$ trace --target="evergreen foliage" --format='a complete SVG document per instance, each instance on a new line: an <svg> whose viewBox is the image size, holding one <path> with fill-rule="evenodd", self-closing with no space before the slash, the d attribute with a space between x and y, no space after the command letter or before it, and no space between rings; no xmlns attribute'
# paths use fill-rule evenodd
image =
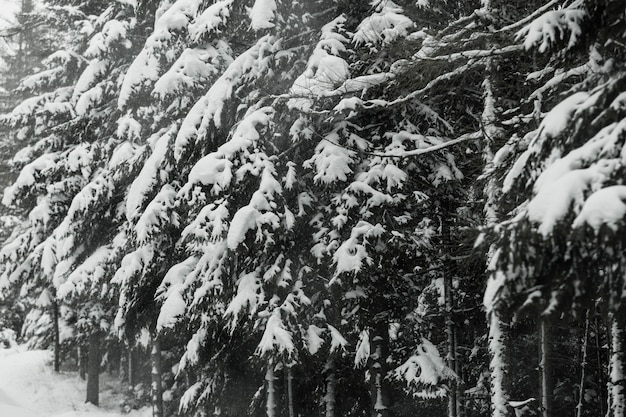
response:
<svg viewBox="0 0 626 417"><path fill-rule="evenodd" d="M405 416L424 413L466 416L505 416L535 407L540 394L545 416L557 405L580 415L598 415L608 398L609 416L623 416L626 396L623 384L625 321L622 229L626 212L623 164L626 16L619 0L532 1L521 4L496 1L375 1L191 0L88 2L56 0L46 2L42 18L72 27L58 47L18 87L25 98L0 120L24 146L10 161L19 174L5 191L2 203L24 217L0 251L0 286L5 300L17 297L27 313L21 337L33 346L54 347L65 362L80 365L88 342L102 340L107 360L119 366L130 388L128 406L153 400L155 415L285 415ZM536 325L553 325L555 337L576 355L581 344L598 358L595 371L555 363L553 373L535 352L557 342L538 335ZM152 400L138 394L149 375L136 376L152 360ZM547 370L540 376L528 362Z"/></svg>

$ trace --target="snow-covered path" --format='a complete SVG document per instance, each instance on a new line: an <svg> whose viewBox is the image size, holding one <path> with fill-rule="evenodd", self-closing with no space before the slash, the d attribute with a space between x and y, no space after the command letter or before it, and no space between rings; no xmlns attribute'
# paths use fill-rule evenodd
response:
<svg viewBox="0 0 626 417"><path fill-rule="evenodd" d="M52 356L50 351L29 351L20 347L13 349L0 349L0 416L5 417L121 417L149 417L151 414L149 409L134 411L128 414L122 414L119 410L120 396L111 389L116 382L110 382L105 378L101 378L101 406L97 407L84 403L85 393L85 382L73 374L55 374L50 367Z"/></svg>

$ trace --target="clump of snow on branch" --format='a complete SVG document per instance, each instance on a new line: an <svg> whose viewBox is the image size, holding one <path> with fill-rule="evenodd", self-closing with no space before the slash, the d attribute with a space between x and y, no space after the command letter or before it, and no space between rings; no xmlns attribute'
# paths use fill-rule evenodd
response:
<svg viewBox="0 0 626 417"><path fill-rule="evenodd" d="M256 0L253 6L249 11L249 15L251 22L251 28L254 30L259 30L271 28L275 26L274 22L277 6L275 0Z"/></svg>
<svg viewBox="0 0 626 417"><path fill-rule="evenodd" d="M372 264L372 259L369 255L367 248L367 244L373 244L385 231L384 227L379 224L373 225L365 221L359 221L357 225L352 229L350 237L341 244L333 254L333 261L336 265L335 272L335 276L331 281L332 284L339 274L348 272L357 273L365 266Z"/></svg>
<svg viewBox="0 0 626 417"><path fill-rule="evenodd" d="M250 273L245 274L239 279L236 296L230 302L225 312L225 316L231 317L230 329L234 329L237 323L238 318L244 309L246 309L251 317L265 300L265 296L262 287L261 277L259 271L255 271Z"/></svg>
<svg viewBox="0 0 626 417"><path fill-rule="evenodd" d="M165 57L171 62L178 53L179 46L175 45L175 37L188 27L197 13L202 1L198 0L178 0L158 17L155 22L154 31L146 41L144 47L132 63L127 71L120 89L118 104L120 109L125 107L128 101L135 92L144 85L151 84L157 81L162 71L161 57Z"/></svg>
<svg viewBox="0 0 626 417"><path fill-rule="evenodd" d="M417 348L417 352L412 356L408 360L393 371L393 376L397 380L406 382L407 386L414 396L422 398L432 398L445 396L447 391L440 385L442 381L448 380L456 378L455 372L446 366L436 347L429 340L423 339L421 343Z"/></svg>
<svg viewBox="0 0 626 417"><path fill-rule="evenodd" d="M597 232L604 224L616 232L618 224L623 222L626 215L626 186L620 185L615 185L601 189L590 195L585 202L579 214L572 224L574 228L587 224Z"/></svg>
<svg viewBox="0 0 626 417"><path fill-rule="evenodd" d="M187 305L183 297L183 294L186 288L185 283L185 278L193 271L199 260L193 256L181 263L176 265L169 270L163 279L156 293L156 300L163 302L157 320L157 331L161 331L166 328L172 328L185 313Z"/></svg>
<svg viewBox="0 0 626 417"><path fill-rule="evenodd" d="M131 184L126 201L126 215L129 220L137 216L147 196L162 179L166 174L164 170L165 157L170 143L175 135L175 130L172 129L165 132L161 131L152 136L148 141L151 148L152 152L145 162L140 172Z"/></svg>
<svg viewBox="0 0 626 417"><path fill-rule="evenodd" d="M263 356L262 355L276 351L279 353L286 353L291 354L295 349L291 333L286 329L280 315L281 310L276 308L272 313L266 323L262 338L256 350L256 354Z"/></svg>
<svg viewBox="0 0 626 417"><path fill-rule="evenodd" d="M269 69L269 62L266 58L266 54L271 54L278 45L275 45L276 38L266 35L257 41L257 43L237 57L211 86L206 94L196 102L183 121L175 142L174 155L178 161L196 137L201 137L207 133L212 124L217 128L221 127L221 121L222 111L227 100L231 98L232 94L236 87L247 81L251 81Z"/></svg>
<svg viewBox="0 0 626 417"><path fill-rule="evenodd" d="M220 26L226 24L227 20L230 16L230 8L234 0L220 0L222 1L217 1L202 12L188 28L190 38L194 43L199 43L202 38L212 33L217 33Z"/></svg>
<svg viewBox="0 0 626 417"><path fill-rule="evenodd" d="M309 59L305 71L295 80L290 92L295 96L303 96L289 100L289 106L305 111L310 110L313 104L313 99L308 97L322 96L333 91L349 78L349 70L347 62L340 55L346 52L346 45L350 40L343 35L346 16L340 16L322 27L320 39Z"/></svg>
<svg viewBox="0 0 626 417"><path fill-rule="evenodd" d="M583 10L566 8L564 9L549 11L533 21L519 31L516 35L517 39L524 38L524 46L527 50L536 47L542 53L547 51L552 45L561 40L568 39L567 49L573 47L582 34L581 24L587 13Z"/></svg>
<svg viewBox="0 0 626 417"><path fill-rule="evenodd" d="M375 0L371 3L375 11L373 14L365 18L359 25L352 39L356 45L364 44L372 48L380 44L387 44L393 42L394 40L408 36L408 31L415 26L413 21L403 14L404 10L398 5L390 0Z"/></svg>

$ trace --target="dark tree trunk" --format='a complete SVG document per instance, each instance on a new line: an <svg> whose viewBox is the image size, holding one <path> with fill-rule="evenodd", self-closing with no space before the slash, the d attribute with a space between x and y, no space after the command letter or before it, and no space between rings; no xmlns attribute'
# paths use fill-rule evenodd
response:
<svg viewBox="0 0 626 417"><path fill-rule="evenodd" d="M128 352L128 381L130 388L135 387L139 382L139 358L138 349L133 347L129 347Z"/></svg>
<svg viewBox="0 0 626 417"><path fill-rule="evenodd" d="M326 393L324 398L325 406L325 417L335 417L336 399L336 386L337 382L336 373L336 367L335 362L333 358L329 358L325 369L326 373Z"/></svg>
<svg viewBox="0 0 626 417"><path fill-rule="evenodd" d="M78 348L77 346L78 365L79 375L82 380L86 380L87 366L87 356L85 347L81 344L79 343Z"/></svg>
<svg viewBox="0 0 626 417"><path fill-rule="evenodd" d="M53 328L54 346L54 371L58 373L60 370L60 349L61 351L60 342L59 319L59 309L57 300L55 299L52 303Z"/></svg>
<svg viewBox="0 0 626 417"><path fill-rule="evenodd" d="M99 405L99 384L100 362L100 333L96 331L89 335L89 349L88 372L87 386L86 401L95 405Z"/></svg>
<svg viewBox="0 0 626 417"><path fill-rule="evenodd" d="M119 375L119 376L122 387L127 386L128 382L128 349L126 349L122 346L120 349Z"/></svg>
<svg viewBox="0 0 626 417"><path fill-rule="evenodd" d="M159 339L155 336L153 339L153 343L151 355L152 363L151 378L152 376L152 417L163 417L163 394L161 378L162 374L161 363L161 349Z"/></svg>
<svg viewBox="0 0 626 417"><path fill-rule="evenodd" d="M452 279L450 274L445 270L448 268L444 268L444 286L445 308L446 333L448 342L447 363L448 367L453 370L456 370L456 347L454 321L452 315L453 307L452 284ZM457 392L456 381L451 380L448 392L448 417L457 417L458 404L457 403Z"/></svg>
<svg viewBox="0 0 626 417"><path fill-rule="evenodd" d="M287 390L288 415L290 417L295 417L294 407L293 380L294 379L293 374L292 368L288 365L286 374L285 374Z"/></svg>
<svg viewBox="0 0 626 417"><path fill-rule="evenodd" d="M585 383L587 376L586 372L588 357L588 346L590 313L588 310L585 317L584 329L582 342L581 367L581 375L579 391L579 395L577 407L577 417L582 417L583 413L583 408L585 392Z"/></svg>

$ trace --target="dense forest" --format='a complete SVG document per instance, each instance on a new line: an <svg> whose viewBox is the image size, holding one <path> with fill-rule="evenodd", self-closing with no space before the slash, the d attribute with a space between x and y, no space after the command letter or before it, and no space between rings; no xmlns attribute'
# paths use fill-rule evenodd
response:
<svg viewBox="0 0 626 417"><path fill-rule="evenodd" d="M21 344L53 350L56 371L80 373L86 379L88 402L98 405L99 373L114 373L127 388L126 410L151 404L154 416L383 417L424 416L626 416L626 7L623 0L110 0L25 0L16 25L0 34L14 48L4 54L5 113L0 117L3 246L0 252L0 324L6 344L14 333Z"/></svg>

